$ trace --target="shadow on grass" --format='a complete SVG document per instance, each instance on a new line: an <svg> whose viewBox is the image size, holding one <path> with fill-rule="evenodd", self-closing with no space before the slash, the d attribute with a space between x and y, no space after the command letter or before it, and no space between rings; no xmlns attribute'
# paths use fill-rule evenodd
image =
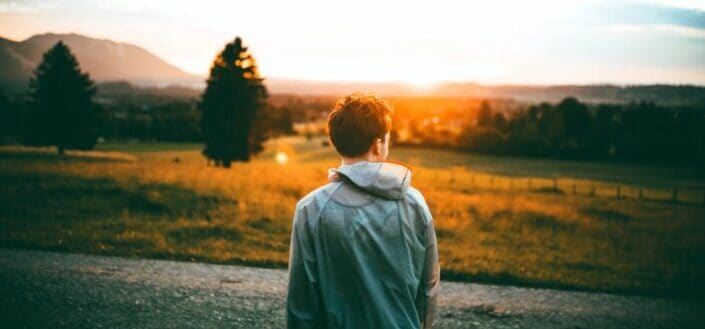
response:
<svg viewBox="0 0 705 329"><path fill-rule="evenodd" d="M87 178L67 175L34 173L13 175L0 173L0 247L86 253L132 257L150 257L181 260L194 260L192 255L184 254L182 250L165 251L159 240L163 235L178 246L197 243L204 239L212 238L239 241L241 236L239 230L221 227L183 227L163 232L159 227L170 227L177 219L186 219L190 221L209 220L212 211L217 211L222 203L236 201L209 195L203 195L176 185L156 184L142 184L134 181L119 182L111 178Z"/></svg>
<svg viewBox="0 0 705 329"><path fill-rule="evenodd" d="M616 222L627 223L632 221L632 216L623 213L615 210L609 209L603 209L595 207L581 207L581 212L591 217L607 221Z"/></svg>
<svg viewBox="0 0 705 329"><path fill-rule="evenodd" d="M0 217L7 219L27 220L27 225L34 223L64 221L78 221L92 219L103 219L129 215L160 217L175 219L181 217L205 217L210 209L216 208L221 201L218 197L197 194L193 191L172 185L159 184L119 183L111 178L86 178L54 174L23 174L9 175L0 173L0 196L3 205L0 209Z"/></svg>
<svg viewBox="0 0 705 329"><path fill-rule="evenodd" d="M507 227L512 230L519 231L523 229L534 232L539 231L549 231L555 234L567 233L572 234L577 231L578 225L574 222L567 221L552 215L533 211L515 211L508 209L497 211L487 218L478 215L474 217L479 223L479 229L484 232L495 232L508 229Z"/></svg>
<svg viewBox="0 0 705 329"><path fill-rule="evenodd" d="M554 216L542 213L529 211L527 212L521 212L515 215L525 225L534 230L548 230L555 233L566 232L572 233L576 231L577 226L576 223L564 221Z"/></svg>
<svg viewBox="0 0 705 329"><path fill-rule="evenodd" d="M89 151L68 151L65 155L61 156L51 149L43 148L15 147L0 147L0 161L33 162L95 162L99 163L108 162L120 162L127 163L135 161L135 157L129 154L113 152Z"/></svg>
<svg viewBox="0 0 705 329"><path fill-rule="evenodd" d="M290 227L285 225L280 221L275 221L267 217L261 217L254 220L249 220L247 223L248 226L252 228L263 232L274 233L289 233Z"/></svg>

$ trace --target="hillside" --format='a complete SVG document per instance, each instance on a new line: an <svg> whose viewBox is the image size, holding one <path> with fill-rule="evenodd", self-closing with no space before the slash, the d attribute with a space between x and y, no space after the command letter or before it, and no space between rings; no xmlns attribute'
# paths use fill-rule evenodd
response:
<svg viewBox="0 0 705 329"><path fill-rule="evenodd" d="M26 84L34 69L42 59L42 54L59 41L65 42L77 58L83 70L88 72L95 81L127 80L134 83L151 85L158 84L190 84L202 81L202 78L185 72L177 67L168 63L145 49L132 44L117 42L105 39L98 39L76 34L57 34L49 33L34 36L19 42L0 37L0 84L13 89L22 89Z"/></svg>

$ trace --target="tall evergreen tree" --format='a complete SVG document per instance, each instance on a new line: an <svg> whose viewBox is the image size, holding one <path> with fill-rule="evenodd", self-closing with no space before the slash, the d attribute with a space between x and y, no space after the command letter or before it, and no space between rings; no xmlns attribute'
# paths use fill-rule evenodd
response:
<svg viewBox="0 0 705 329"><path fill-rule="evenodd" d="M36 69L29 85L28 98L29 119L26 123L24 141L27 144L36 146L55 145L59 154L63 155L66 149L90 149L94 147L97 139L95 128L95 109L92 99L96 91L95 85L86 73L81 72L78 62L64 42L60 41L43 55L42 61Z"/></svg>
<svg viewBox="0 0 705 329"><path fill-rule="evenodd" d="M492 110L487 100L483 100L480 107L477 118L476 125L482 127L487 127L492 126L493 122L493 117Z"/></svg>
<svg viewBox="0 0 705 329"><path fill-rule="evenodd" d="M211 68L206 88L199 104L202 115L201 119L202 131L205 143L203 154L218 166L230 167L231 161L248 161L251 154L261 151L265 136L261 129L253 129L255 118L259 111L265 104L267 93L260 77L255 60L249 53L238 36L233 42L227 44L220 54L215 59Z"/></svg>

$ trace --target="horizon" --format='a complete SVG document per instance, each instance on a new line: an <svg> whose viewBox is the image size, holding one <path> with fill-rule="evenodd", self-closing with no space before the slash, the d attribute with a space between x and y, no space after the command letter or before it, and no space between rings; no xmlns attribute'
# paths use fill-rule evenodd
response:
<svg viewBox="0 0 705 329"><path fill-rule="evenodd" d="M172 5L125 2L120 5L83 0L74 3L23 1L0 1L0 29L4 37L20 41L41 33L74 33L94 38L134 44L188 73L205 77L215 55L235 36L241 36L256 59L264 79L336 83L402 84L421 89L428 89L447 83L474 83L485 86L613 85L618 86L664 84L704 86L705 80L705 1L574 1L569 3L544 1L534 4L512 3L508 1L482 6L444 4L427 8L414 3L403 7L388 3L377 6L365 5L351 7L347 15L341 15L333 6L314 2L315 11L300 11L307 5L295 6L284 13L259 8L244 16L226 3L209 2L213 6L192 6L183 1ZM187 29L173 34L174 26L182 20L194 23ZM262 20L261 14L273 14L277 24L271 24L272 19ZM389 15L401 9L409 11L407 15ZM224 7L214 14L209 7ZM365 24L357 24L357 18L364 18ZM509 4L514 11L505 10ZM368 8L380 9L371 13Z"/></svg>
<svg viewBox="0 0 705 329"><path fill-rule="evenodd" d="M359 87L364 88L392 88L402 95L410 94L415 95L433 95L443 87L447 87L453 85L466 87L471 85L483 88L559 88L582 87L614 87L619 88L642 87L686 87L705 88L705 83L679 83L657 82L633 83L599 82L577 83L515 83L511 82L487 83L472 80L456 81L437 81L422 85L407 81L395 80L382 81L328 80L318 80L307 78L262 77L263 82L272 81L285 87L292 83L322 84L328 87L335 86L341 88ZM59 33L48 31L35 34L23 39L13 39L0 35L0 39L4 39L18 43L24 42L34 37L66 35L106 42L118 43L137 47L147 52L151 55L198 80L184 80L180 81L172 80L142 80L120 79L100 79L94 80L99 84L125 83L138 88L154 88L158 89L181 88L200 90L204 88L208 75L204 75L188 72L158 56L149 50L128 42L96 37L90 35L74 32ZM322 93L310 93L314 95L332 95L340 92L324 92ZM290 91L279 92L285 94L293 93ZM296 94L301 92L292 92Z"/></svg>

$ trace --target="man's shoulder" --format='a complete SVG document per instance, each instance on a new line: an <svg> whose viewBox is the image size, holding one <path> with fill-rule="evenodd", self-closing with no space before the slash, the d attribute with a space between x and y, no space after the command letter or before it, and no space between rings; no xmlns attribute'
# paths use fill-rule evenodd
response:
<svg viewBox="0 0 705 329"><path fill-rule="evenodd" d="M332 193L332 189L335 184L334 182L330 182L313 190L299 200L296 205L296 209L299 210L305 208L318 207L321 202L329 197Z"/></svg>
<svg viewBox="0 0 705 329"><path fill-rule="evenodd" d="M417 189L411 186L409 186L406 192L405 197L407 201L414 205L422 206L423 207L427 207L425 199L422 193Z"/></svg>

